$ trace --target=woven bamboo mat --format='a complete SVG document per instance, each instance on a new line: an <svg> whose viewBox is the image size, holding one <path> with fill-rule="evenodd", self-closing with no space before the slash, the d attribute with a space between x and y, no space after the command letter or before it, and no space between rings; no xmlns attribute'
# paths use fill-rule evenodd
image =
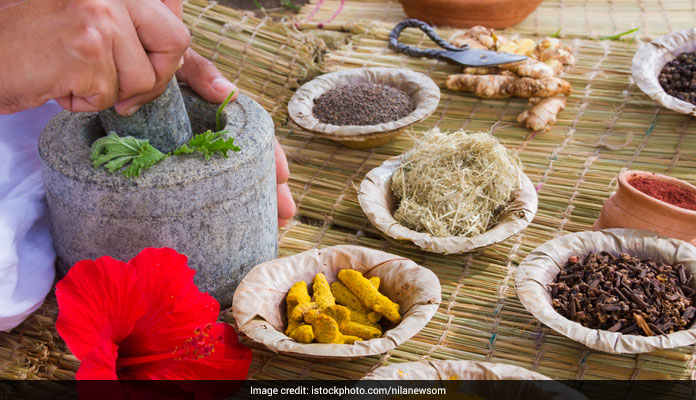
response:
<svg viewBox="0 0 696 400"><path fill-rule="evenodd" d="M635 28L639 29L638 37L653 38L678 30L692 28L696 19L696 1L692 0L545 0L538 9L522 22L508 30L527 35L549 35L559 31L562 37L600 38L604 36L615 35ZM299 16L301 27L316 27L320 25L329 28L350 24L360 19L385 21L393 24L408 17L397 0L311 0L309 4L303 8Z"/></svg>
<svg viewBox="0 0 696 400"><path fill-rule="evenodd" d="M367 172L391 156L399 155L413 143L407 134L390 144L369 150L351 150L294 128L287 120L285 105L295 88L320 72L364 66L400 66L427 73L440 85L453 67L434 61L407 58L387 50L385 39L392 24L376 22L335 25L347 33L297 29L293 24L253 16L197 0L185 3L185 22L192 28L194 48L214 61L246 93L258 100L274 117L278 137L290 160L292 192L299 207L298 218L280 232L280 255L285 256L313 248L341 244L358 244L406 256L435 272L443 288L443 303L431 322L411 340L382 356L341 362L317 363L273 354L255 345L250 379L329 379L358 378L380 365L427 359L458 359L502 362L522 366L558 379L686 379L694 377L694 346L639 355L613 355L590 350L549 330L526 312L514 293L515 266L535 247L562 234L590 229L604 202L616 187L615 175L630 168L666 173L695 183L696 131L690 118L658 108L631 83L629 70L636 43L576 39L570 42L578 49L578 63L566 76L575 90L553 131L533 137L515 123L516 116L525 106L524 100L486 100L444 90L439 109L428 119L416 125L411 132L415 136L435 126L445 129L493 130L495 135L518 153L531 180L538 186L539 211L531 226L521 234L479 253L455 256L433 255L384 240L368 223L357 202L355 188ZM80 363L68 352L53 326L58 311L52 294L43 307L18 328L0 337L0 379L72 378ZM427 45L423 35L410 29L402 37L407 43ZM234 322L230 311L222 313L222 321ZM452 30L439 30L446 38ZM301 13L308 15L311 3Z"/></svg>

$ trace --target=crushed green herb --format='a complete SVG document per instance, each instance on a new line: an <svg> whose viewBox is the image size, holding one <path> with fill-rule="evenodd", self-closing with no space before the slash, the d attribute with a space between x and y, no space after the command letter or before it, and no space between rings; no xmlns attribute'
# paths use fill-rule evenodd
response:
<svg viewBox="0 0 696 400"><path fill-rule="evenodd" d="M100 138L92 144L90 157L93 161L93 167L98 168L103 166L111 173L120 171L128 178L138 177L141 172L147 170L168 157L198 153L203 155L207 161L216 153L228 158L227 151L241 151L240 147L234 144L234 138L224 138L230 132L220 130L221 122L221 112L231 99L235 92L233 91L219 107L216 113L216 122L217 132L208 131L196 135L187 143L176 149L171 153L166 154L149 144L149 140L139 139L131 136L119 137L115 132L111 132L105 137Z"/></svg>

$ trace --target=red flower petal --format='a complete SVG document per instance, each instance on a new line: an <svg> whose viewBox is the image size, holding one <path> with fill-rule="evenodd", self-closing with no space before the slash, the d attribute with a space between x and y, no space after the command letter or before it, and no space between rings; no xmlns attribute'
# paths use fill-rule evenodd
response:
<svg viewBox="0 0 696 400"><path fill-rule="evenodd" d="M158 249L146 248L128 263L135 269L144 298L143 305L146 311L143 317L137 321L131 333L120 345L121 356L133 357L170 352L178 346L182 346L187 338L193 336L196 328L202 329L205 325L213 323L217 320L219 312L219 303L209 295L200 291L193 281L194 271L187 266L187 257L167 248Z"/></svg>
<svg viewBox="0 0 696 400"><path fill-rule="evenodd" d="M97 347L81 361L81 364L76 374L76 379L81 380L114 380L118 379L116 372L116 360L118 356L118 347L112 341L105 341L102 345Z"/></svg>
<svg viewBox="0 0 696 400"><path fill-rule="evenodd" d="M223 341L216 344L214 352L208 357L197 359L175 359L159 361L127 367L119 373L119 379L132 379L136 380L149 379L190 380L242 380L246 378L252 357L251 349L238 343L236 333L230 325L223 323L213 325L210 336L215 339L221 337Z"/></svg>
<svg viewBox="0 0 696 400"><path fill-rule="evenodd" d="M81 361L105 342L111 342L117 344L131 332L136 321L144 315L145 311L134 268L124 263L109 257L102 257L94 261L87 260L78 262L56 286L56 295L60 311L56 323L57 330L75 356Z"/></svg>

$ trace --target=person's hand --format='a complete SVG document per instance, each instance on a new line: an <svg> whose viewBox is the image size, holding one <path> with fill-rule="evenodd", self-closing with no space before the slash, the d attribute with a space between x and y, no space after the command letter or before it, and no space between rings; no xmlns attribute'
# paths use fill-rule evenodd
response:
<svg viewBox="0 0 696 400"><path fill-rule="evenodd" d="M190 35L185 25L159 0L26 0L0 10L0 113L10 113L38 106L53 98L64 108L70 111L98 111L114 105L118 114L131 115L142 105L159 96L181 63L182 57L190 43Z"/></svg>
<svg viewBox="0 0 696 400"><path fill-rule="evenodd" d="M231 92L236 91L232 99L236 99L239 92L238 88L226 79L212 62L199 55L189 48L184 55L184 64L176 73L177 79L188 84L194 91L204 99L212 103L222 103ZM287 160L283 150L276 139L275 146L277 193L278 215L278 224L281 228L295 215L296 207L288 184L289 176L289 170ZM182 0L161 0L177 17L181 18L183 13Z"/></svg>
<svg viewBox="0 0 696 400"><path fill-rule="evenodd" d="M221 74L213 63L189 49L185 54L183 67L177 73L177 79L190 85L194 91L207 101L214 103L222 103L233 89L238 94L238 89ZM278 212L278 224L282 227L295 215L296 207L287 182L289 178L289 170L287 160L281 146L276 139L275 147Z"/></svg>

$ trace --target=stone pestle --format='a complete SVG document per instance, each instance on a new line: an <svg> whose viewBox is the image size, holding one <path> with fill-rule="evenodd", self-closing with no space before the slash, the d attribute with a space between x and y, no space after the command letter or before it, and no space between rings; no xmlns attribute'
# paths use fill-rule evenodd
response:
<svg viewBox="0 0 696 400"><path fill-rule="evenodd" d="M148 140L151 145L164 153L168 153L189 141L192 135L192 129L177 80L174 76L168 84L164 92L156 99L144 105L131 116L123 116L118 114L113 107L102 111L98 113L105 132L116 132L120 137L129 136Z"/></svg>

